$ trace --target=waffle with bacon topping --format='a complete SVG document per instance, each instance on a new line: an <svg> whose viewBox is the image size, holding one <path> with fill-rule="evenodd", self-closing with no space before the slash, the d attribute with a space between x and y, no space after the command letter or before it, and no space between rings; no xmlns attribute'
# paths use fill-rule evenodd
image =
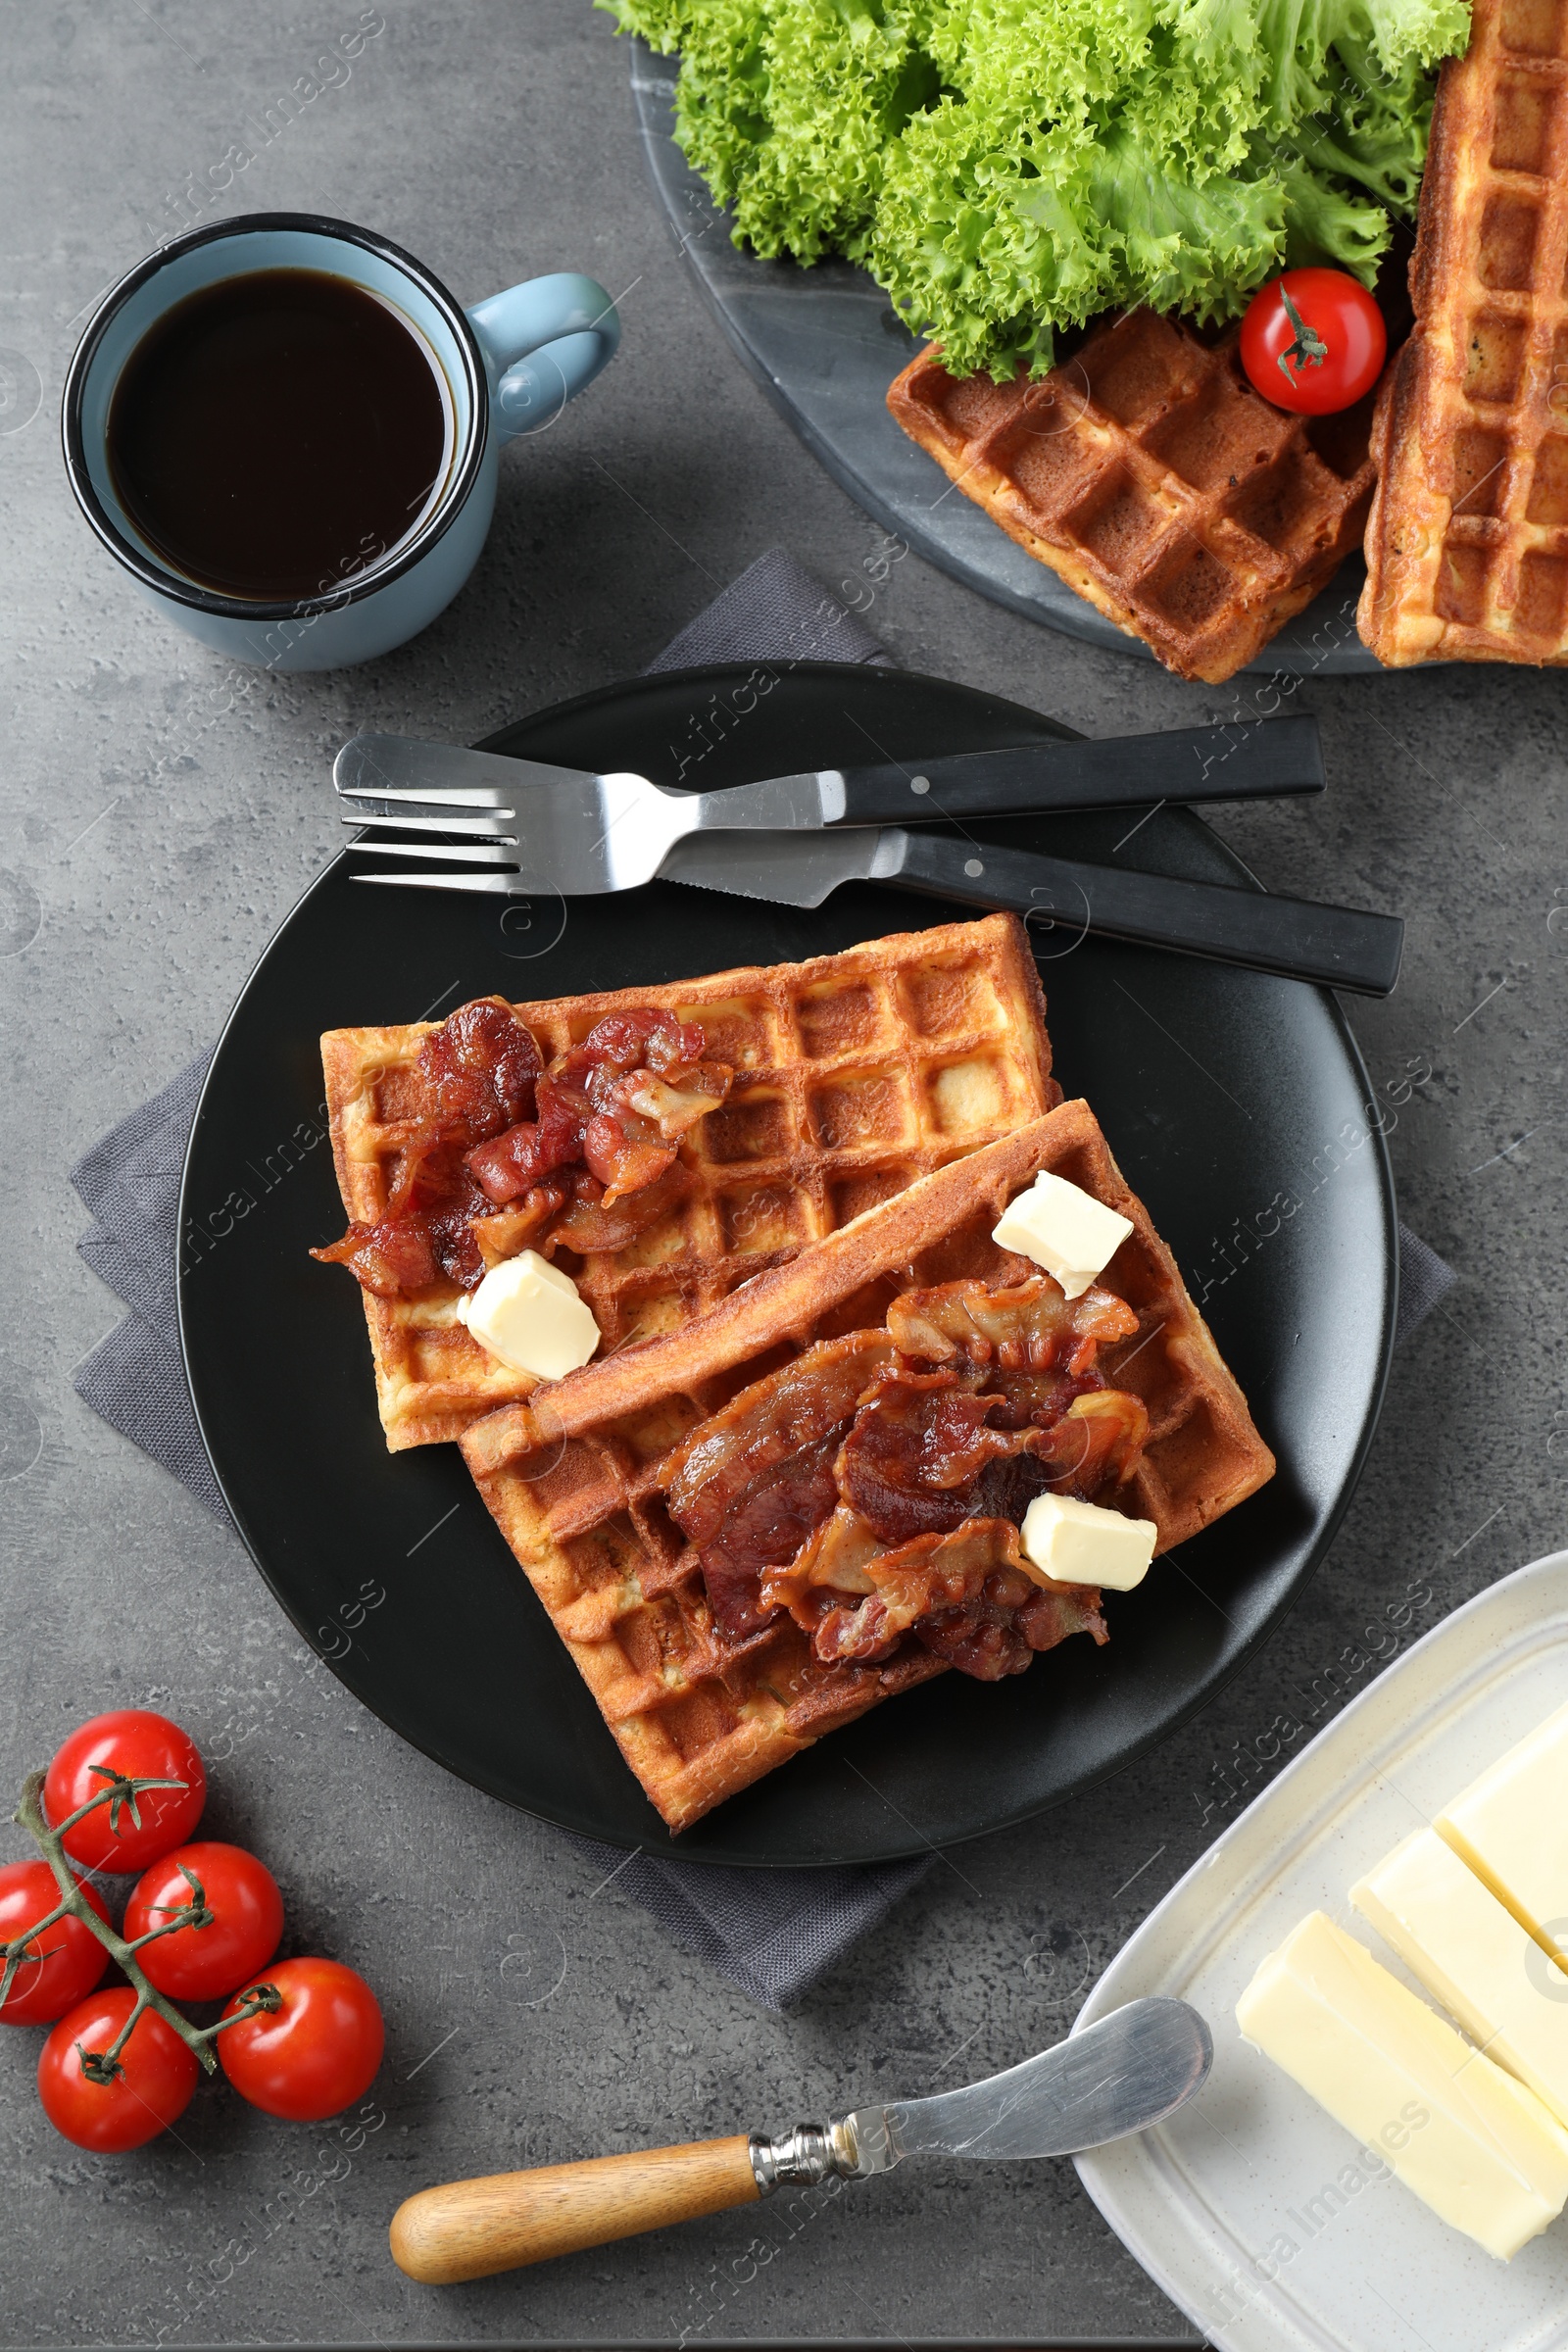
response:
<svg viewBox="0 0 1568 2352"><path fill-rule="evenodd" d="M458 1317L460 1299L489 1266L532 1247L568 1272L597 1318L606 1355L677 1329L745 1282L934 1170L1029 1121L1058 1102L1038 976L1022 923L1003 915L874 940L838 955L643 988L508 1005L484 999L441 1022L327 1032L322 1052L335 1167L351 1232L321 1255L349 1264L362 1281L381 1418L390 1449L457 1437L475 1416L529 1394L535 1381L490 1357Z"/></svg>
<svg viewBox="0 0 1568 2352"><path fill-rule="evenodd" d="M1125 1184L1087 1103L1069 1102L883 1201L645 1348L612 1354L469 1426L462 1447L485 1500L576 1662L627 1761L669 1828L679 1831L822 1736L950 1667L991 1681L1076 1633L1107 1639L1097 1591L1043 1582L1021 1557L1017 1526L1033 1494L1062 1492L1154 1521L1163 1552L1235 1506L1271 1476L1275 1464L1146 1209ZM1070 1303L1054 1281L990 1239L1003 1207L1043 1169L1064 1177L1133 1222L1133 1230L1090 1291Z"/></svg>

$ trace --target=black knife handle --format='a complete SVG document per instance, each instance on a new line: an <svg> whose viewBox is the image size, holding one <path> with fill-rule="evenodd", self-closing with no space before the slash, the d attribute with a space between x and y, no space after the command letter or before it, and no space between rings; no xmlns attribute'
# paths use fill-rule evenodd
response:
<svg viewBox="0 0 1568 2352"><path fill-rule="evenodd" d="M923 819L1176 803L1195 804L1322 792L1325 774L1316 719L1298 714L1251 725L1189 728L1122 738L1046 741L1014 748L843 769L849 823L906 823Z"/></svg>
<svg viewBox="0 0 1568 2352"><path fill-rule="evenodd" d="M1045 857L933 834L886 829L876 863L875 878L958 902L1051 918L1068 931L1079 930L1151 945L1369 996L1387 997L1397 981L1404 930L1400 918L1217 885Z"/></svg>

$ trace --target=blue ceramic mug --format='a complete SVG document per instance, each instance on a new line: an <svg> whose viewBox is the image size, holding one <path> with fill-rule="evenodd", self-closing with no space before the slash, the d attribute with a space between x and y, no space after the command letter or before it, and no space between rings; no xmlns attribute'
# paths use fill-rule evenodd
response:
<svg viewBox="0 0 1568 2352"><path fill-rule="evenodd" d="M619 342L619 320L611 297L593 279L574 273L550 274L512 287L466 311L420 262L363 227L309 215L258 214L197 229L165 245L131 270L98 305L74 357L65 387L63 424L66 464L74 493L91 526L146 598L204 643L240 662L286 671L332 669L380 656L423 629L456 596L478 559L494 511L500 447L519 433L541 430L609 364ZM220 594L181 574L141 536L116 493L106 443L110 407L122 368L151 327L175 304L206 287L256 271L292 268L322 271L348 280L392 306L415 330L444 380L451 421L448 461L439 486L404 539L308 599L271 604Z"/></svg>

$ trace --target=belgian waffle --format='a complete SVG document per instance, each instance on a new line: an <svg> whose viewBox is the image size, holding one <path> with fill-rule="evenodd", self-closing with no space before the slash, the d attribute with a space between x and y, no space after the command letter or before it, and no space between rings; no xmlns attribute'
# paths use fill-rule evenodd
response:
<svg viewBox="0 0 1568 2352"><path fill-rule="evenodd" d="M1271 1476L1275 1464L1147 1211L1124 1182L1087 1103L1067 1102L956 1164L940 1169L716 1304L699 1320L632 1356L612 1355L469 1426L462 1447L485 1500L570 1651L632 1769L666 1823L677 1831L827 1733L946 1667L910 1636L884 1664L822 1666L787 1616L742 1643L728 1643L713 1625L700 1565L664 1505L661 1465L685 1436L740 1391L817 1340L879 1324L900 1291L969 1276L1006 1284L1038 1271L989 1238L1004 1203L1042 1168L1065 1176L1131 1220L1135 1228L1098 1281L1137 1312L1139 1331L1099 1359L1107 1381L1144 1398L1152 1428L1141 1465L1115 1497L1129 1512L1154 1520L1165 1551L1242 1500Z"/></svg>
<svg viewBox="0 0 1568 2352"><path fill-rule="evenodd" d="M632 1005L670 1008L707 1031L710 1054L738 1072L728 1099L681 1143L692 1187L665 1218L616 1254L562 1259L598 1319L607 1353L672 1331L745 1282L931 1171L1032 1119L1058 1101L1039 981L1023 924L1010 915L882 938L807 963L739 969L689 981L514 1005L548 1062L612 1011ZM412 1297L385 1298L364 1292L381 1419L391 1450L457 1437L474 1416L528 1394L535 1382L497 1363L457 1319L458 1286L441 1281ZM418 1050L435 1023L329 1031L321 1049L335 1166L348 1217L368 1225L385 1212L411 1128Z"/></svg>
<svg viewBox="0 0 1568 2352"><path fill-rule="evenodd" d="M1374 436L1380 478L1366 536L1368 577L1357 616L1362 637L1383 663L1396 667L1433 660L1497 660L1541 664L1568 662L1568 23L1557 0L1475 0L1469 52L1441 70L1411 275L1416 328L1384 385Z"/></svg>
<svg viewBox="0 0 1568 2352"><path fill-rule="evenodd" d="M1230 677L1321 590L1360 538L1374 480L1369 449L1372 396L1337 416L1305 417L1278 411L1252 390L1239 360L1239 326L1206 340L1182 321L1140 309L1097 325L1074 355L1036 382L953 378L934 349L920 353L892 383L886 399L896 420L1003 529L1177 674L1217 684Z"/></svg>

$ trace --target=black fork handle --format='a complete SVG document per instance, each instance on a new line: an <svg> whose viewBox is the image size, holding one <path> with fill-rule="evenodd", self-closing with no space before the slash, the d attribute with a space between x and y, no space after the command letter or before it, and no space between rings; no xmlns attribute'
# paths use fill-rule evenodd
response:
<svg viewBox="0 0 1568 2352"><path fill-rule="evenodd" d="M844 822L864 824L1176 803L1186 805L1320 793L1326 785L1317 722L1307 713L1250 725L1186 728L1131 737L1053 740L1000 750L842 768L847 804Z"/></svg>

